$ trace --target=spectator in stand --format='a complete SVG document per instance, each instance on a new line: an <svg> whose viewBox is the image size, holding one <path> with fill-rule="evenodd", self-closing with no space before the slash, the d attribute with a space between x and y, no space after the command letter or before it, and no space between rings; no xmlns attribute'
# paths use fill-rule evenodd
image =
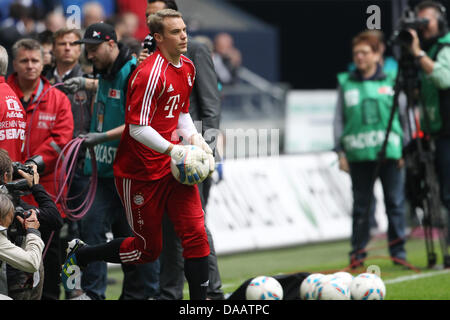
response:
<svg viewBox="0 0 450 320"><path fill-rule="evenodd" d="M138 28L139 20L137 15L133 13L129 12L119 15L118 18L116 25L115 23L115 28L117 36L118 41L120 41L125 38L134 38L134 36Z"/></svg>
<svg viewBox="0 0 450 320"><path fill-rule="evenodd" d="M4 25L2 24L9 19L11 18L9 10L0 10L0 25ZM3 8L9 8L12 2L16 0L0 0L0 6Z"/></svg>
<svg viewBox="0 0 450 320"><path fill-rule="evenodd" d="M242 59L240 51L234 47L234 43L233 39L231 35L227 33L220 33L214 37L214 48L213 59L215 70L218 76L219 80L223 85L234 84L237 79L237 74L238 70L242 63Z"/></svg>
<svg viewBox="0 0 450 320"><path fill-rule="evenodd" d="M32 7L27 7L19 3L12 3L10 7L10 18L0 29L0 43L7 49L10 59L8 65L8 69L7 74L10 74L12 71L12 54L11 49L14 43L20 39L29 37L34 39L37 35L37 24L33 12Z"/></svg>
<svg viewBox="0 0 450 320"><path fill-rule="evenodd" d="M44 56L43 63L44 65L42 73L45 76L48 72L48 71L54 67L53 46L53 32L48 30L46 30L38 34L38 40L42 47L44 52Z"/></svg>
<svg viewBox="0 0 450 320"><path fill-rule="evenodd" d="M66 19L62 13L63 12L57 11L53 11L48 14L45 19L45 24L46 30L47 30L53 33L60 29L65 27L66 25Z"/></svg>
<svg viewBox="0 0 450 320"><path fill-rule="evenodd" d="M45 18L45 29L52 32L53 33L66 26L66 19L62 13L61 11L53 11L48 14Z"/></svg>
<svg viewBox="0 0 450 320"><path fill-rule="evenodd" d="M63 12L67 12L67 8L74 5L83 8L83 15L84 13L84 6L87 4L91 5L95 3L97 8L101 8L102 16L103 16L102 21L106 17L114 15L116 12L116 0L52 0L55 1L59 1L62 6ZM90 25L85 23L84 23L85 28ZM130 0L130 2L133 1L135 0Z"/></svg>
<svg viewBox="0 0 450 320"><path fill-rule="evenodd" d="M117 0L117 10L119 14L128 13L133 13L137 16L138 20L138 26L136 31L133 35L133 37L142 42L148 34L148 30L146 22L146 15L145 15L147 4L147 0L135 0L131 1L127 0Z"/></svg>
<svg viewBox="0 0 450 320"><path fill-rule="evenodd" d="M102 5L98 2L93 1L91 2L87 2L84 4L82 9L83 13L83 24L84 28L85 28L95 23L103 22L106 18L105 12Z"/></svg>

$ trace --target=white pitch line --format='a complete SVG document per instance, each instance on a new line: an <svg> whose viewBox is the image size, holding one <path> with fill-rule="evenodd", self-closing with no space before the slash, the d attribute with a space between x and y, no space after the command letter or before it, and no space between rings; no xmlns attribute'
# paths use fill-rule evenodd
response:
<svg viewBox="0 0 450 320"><path fill-rule="evenodd" d="M414 275L406 276L399 277L394 279L384 281L386 285L387 284L390 284L403 282L413 280L420 279L424 278L431 277L443 274L450 273L450 269L445 269L447 270L443 270Z"/></svg>

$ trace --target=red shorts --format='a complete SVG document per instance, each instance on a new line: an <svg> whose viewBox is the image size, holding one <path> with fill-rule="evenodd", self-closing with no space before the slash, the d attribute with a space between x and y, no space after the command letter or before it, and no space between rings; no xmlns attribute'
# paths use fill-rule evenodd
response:
<svg viewBox="0 0 450 320"><path fill-rule="evenodd" d="M156 260L160 255L162 247L162 214L167 213L182 244L184 258L198 258L208 256L210 251L205 228L204 214L197 186L190 186L184 185L175 180L171 173L158 180L152 181L141 181L115 177L116 188L124 206L128 222L133 230L134 236L125 239L120 248L120 258L123 263L139 264Z"/></svg>

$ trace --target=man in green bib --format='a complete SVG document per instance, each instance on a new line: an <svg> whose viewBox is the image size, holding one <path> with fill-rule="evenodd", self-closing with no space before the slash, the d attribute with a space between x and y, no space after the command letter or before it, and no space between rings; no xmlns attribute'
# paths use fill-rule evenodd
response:
<svg viewBox="0 0 450 320"><path fill-rule="evenodd" d="M375 200L372 186L373 178L377 164L378 156L384 141L393 103L393 89L397 72L384 71L379 63L381 57L379 37L364 31L355 37L352 44L352 52L356 70L338 74L338 97L334 125L335 149L338 153L340 169L349 173L351 177L353 198L353 223L352 228L350 260L352 267L361 266L366 255L365 248L370 238L370 216L375 212ZM402 161L403 133L398 114L395 114L385 153L385 157L381 164L378 176L381 181L384 193L384 198L388 220L388 232L389 252L395 263L406 261L405 240L405 207L404 180L405 176Z"/></svg>
<svg viewBox="0 0 450 320"><path fill-rule="evenodd" d="M415 6L415 11L418 18L424 18L428 20L428 25L417 33L416 31L410 30L413 37L411 48L412 53L416 58L421 69L421 96L426 110L425 114L421 114L421 130L428 134L434 139L435 147L435 164L439 182L441 201L446 208L450 219L450 34L447 24L446 10L444 6L437 2L431 1L424 1ZM447 243L450 244L450 234L448 231L447 236Z"/></svg>

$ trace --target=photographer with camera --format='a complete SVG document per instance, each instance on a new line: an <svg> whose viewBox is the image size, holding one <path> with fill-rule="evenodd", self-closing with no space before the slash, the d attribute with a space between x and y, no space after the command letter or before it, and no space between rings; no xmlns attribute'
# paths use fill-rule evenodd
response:
<svg viewBox="0 0 450 320"><path fill-rule="evenodd" d="M410 50L416 59L420 67L421 95L422 102L425 108L425 113L421 117L421 129L432 136L435 146L435 163L439 184L441 201L446 208L450 217L450 34L447 23L446 10L442 4L432 1L424 1L415 6L415 13L418 19L425 19L429 22L423 27L417 30L409 29L412 39ZM447 243L450 244L450 235L447 233Z"/></svg>
<svg viewBox="0 0 450 320"><path fill-rule="evenodd" d="M37 158L35 164L32 159L25 162L25 165L11 162L8 153L4 150L0 148L0 183L3 189L7 189L13 200L15 211L19 215L31 210L35 213L41 226L40 230L42 235L42 239L47 246L52 232L60 229L62 225L62 219L54 202L44 188L39 182L38 165L42 168L42 164ZM57 276L60 266L56 264L45 276L42 262L39 271L39 280L33 286L33 276L18 270L12 265L7 267L7 273L9 292L9 296L15 299L40 299L41 297L45 278L50 278ZM14 221L8 231L8 236L11 241L20 247L24 242L24 236L25 232L20 223ZM39 209L23 201L21 198L22 194L30 192L34 199L38 203Z"/></svg>
<svg viewBox="0 0 450 320"><path fill-rule="evenodd" d="M32 210L26 214L24 218L19 215L15 216L15 208L9 197L2 191L0 194L0 253L1 275L5 274L4 269L7 264L23 272L30 273L36 272L40 269L44 245L39 230L40 225L36 215L36 211ZM9 240L7 235L7 231L15 219L26 231L25 240L23 246L18 246ZM0 287L0 293L10 296L8 287ZM9 279L2 279L1 283L9 283Z"/></svg>

